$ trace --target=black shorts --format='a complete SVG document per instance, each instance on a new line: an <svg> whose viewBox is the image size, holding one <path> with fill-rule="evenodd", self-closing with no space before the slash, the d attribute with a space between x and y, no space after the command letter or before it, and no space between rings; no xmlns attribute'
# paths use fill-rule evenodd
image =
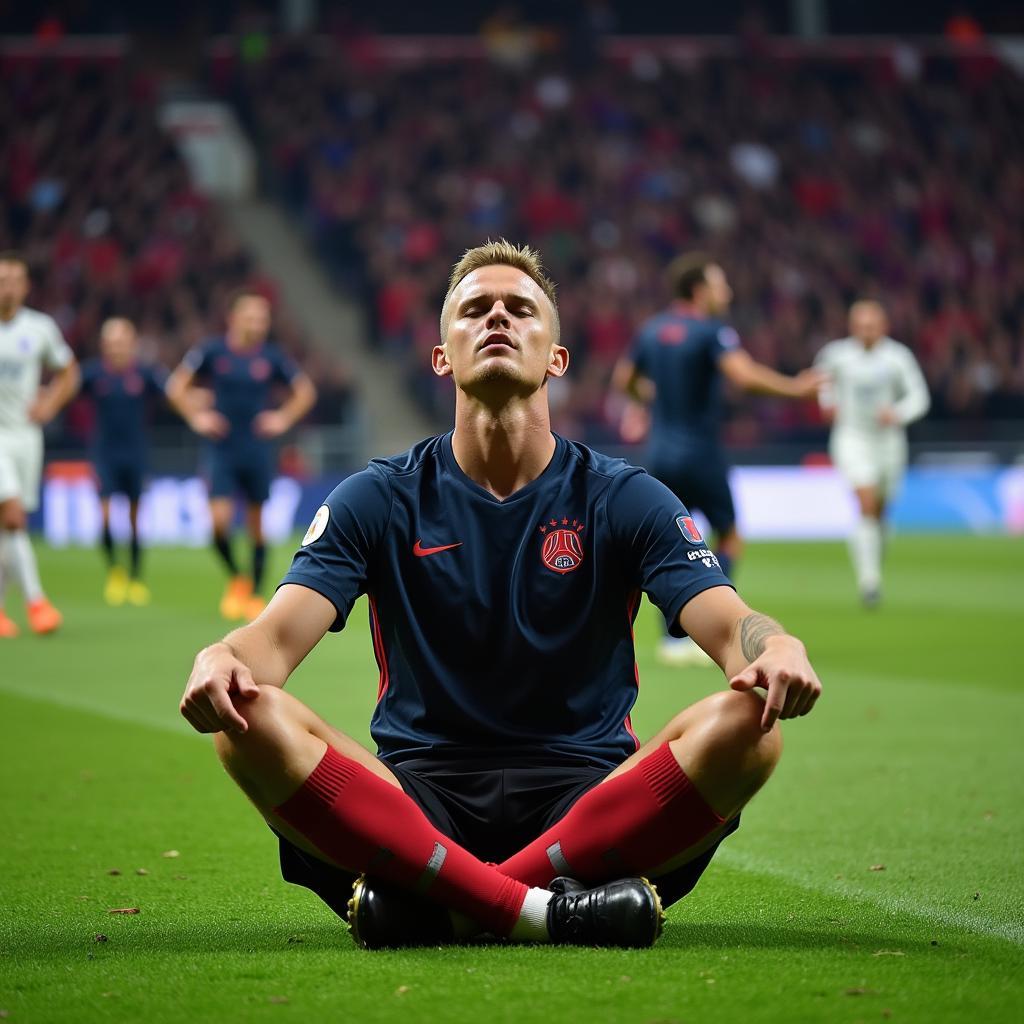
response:
<svg viewBox="0 0 1024 1024"><path fill-rule="evenodd" d="M269 447L262 445L243 449L215 448L208 453L206 464L206 472L210 498L233 498L240 494L248 504L264 504L269 498L272 476L272 461Z"/></svg>
<svg viewBox="0 0 1024 1024"><path fill-rule="evenodd" d="M483 861L499 863L516 853L561 819L578 799L607 776L609 769L590 765L559 765L494 768L444 760L416 759L397 765L385 761L407 793L419 806L433 826ZM344 917L355 876L309 854L279 834L281 874L286 881L311 889L340 916ZM686 864L654 880L665 907L677 901L691 891L716 852L718 843ZM738 817L728 824L722 838L738 828Z"/></svg>
<svg viewBox="0 0 1024 1024"><path fill-rule="evenodd" d="M145 470L145 462L143 458L116 458L97 456L94 460L94 468L99 481L99 493L102 498L107 498L114 494L123 494L132 502L138 501L141 495Z"/></svg>

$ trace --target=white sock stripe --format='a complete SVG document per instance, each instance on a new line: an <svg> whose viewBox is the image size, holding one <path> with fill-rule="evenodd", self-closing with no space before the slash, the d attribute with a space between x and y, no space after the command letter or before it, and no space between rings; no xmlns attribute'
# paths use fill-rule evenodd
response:
<svg viewBox="0 0 1024 1024"><path fill-rule="evenodd" d="M416 884L416 891L422 894L428 890L440 872L447 857L447 849L439 842L435 842L433 850L425 869Z"/></svg>

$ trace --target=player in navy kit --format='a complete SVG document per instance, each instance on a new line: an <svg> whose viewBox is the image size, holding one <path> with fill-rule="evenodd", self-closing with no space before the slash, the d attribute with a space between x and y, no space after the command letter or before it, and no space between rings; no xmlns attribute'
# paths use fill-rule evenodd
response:
<svg viewBox="0 0 1024 1024"><path fill-rule="evenodd" d="M101 329L99 358L86 362L82 370L81 391L94 402L96 418L92 457L100 489L102 524L101 541L108 569L104 593L107 604L120 605L127 601L135 605L149 604L150 591L141 578L141 546L138 530L138 510L147 464L147 404L150 399L164 396L167 376L163 368L139 362L136 329L130 320L115 316L105 321ZM128 573L118 564L110 524L110 497L119 493L129 500L130 554Z"/></svg>
<svg viewBox="0 0 1024 1024"><path fill-rule="evenodd" d="M227 334L197 346L187 354L168 382L167 395L192 428L208 441L206 454L214 546L231 577L219 608L225 619L253 619L266 604L261 594L266 554L262 525L262 506L269 496L273 470L271 441L287 432L312 408L317 396L311 380L277 346L267 341L271 313L269 301L260 294L242 291L235 296L229 309ZM250 576L242 575L230 544L236 496L244 498L246 528L252 544L252 570ZM207 384L214 396L213 408L203 408L192 388L196 384ZM273 388L284 385L290 393L282 405L272 409Z"/></svg>
<svg viewBox="0 0 1024 1024"><path fill-rule="evenodd" d="M733 295L723 269L708 256L698 253L681 256L669 267L668 277L675 299L669 307L642 325L629 356L620 360L613 378L617 387L652 412L645 467L672 490L690 509L700 509L712 526L715 550L727 574L742 550L734 504L728 481L728 462L720 436L724 418L723 387L725 379L740 390L795 399L815 397L824 377L813 369L789 377L757 362L741 347L738 333L719 318L727 313ZM708 662L703 653L693 643L667 636L658 656L671 663ZM644 412L632 407L627 413L626 423L646 420Z"/></svg>
<svg viewBox="0 0 1024 1024"><path fill-rule="evenodd" d="M211 733L226 769L278 834L284 878L311 888L351 924L358 942L371 947L457 940L483 930L515 940L644 946L657 940L662 910L652 879L666 904L688 893L747 802L769 776L782 750L778 720L810 712L821 688L801 642L739 599L678 498L647 473L551 434L546 383L568 369L552 286L533 251L501 241L470 250L454 268L433 356L433 372L455 382L455 429L345 479L317 512L279 589L261 616L198 654L179 709L198 732ZM375 756L282 689L292 672L328 631L343 629L357 596L365 593L380 676L371 730L379 749ZM691 633L721 666L731 687L688 707L642 746L629 724L638 684L631 631L642 591L661 608L673 634Z"/></svg>

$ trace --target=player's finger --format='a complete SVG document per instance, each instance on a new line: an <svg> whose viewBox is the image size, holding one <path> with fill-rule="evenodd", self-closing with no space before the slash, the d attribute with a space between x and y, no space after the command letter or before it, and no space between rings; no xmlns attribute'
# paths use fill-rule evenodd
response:
<svg viewBox="0 0 1024 1024"><path fill-rule="evenodd" d="M814 683L809 689L797 713L800 716L808 714L813 708L821 693L821 687L820 683Z"/></svg>
<svg viewBox="0 0 1024 1024"><path fill-rule="evenodd" d="M798 708L806 692L802 682L798 680L791 680L788 687L785 700L782 711L780 715L781 719L788 719L796 716Z"/></svg>
<svg viewBox="0 0 1024 1024"><path fill-rule="evenodd" d="M180 707L180 712L185 719L197 732L205 734L210 731L208 725L197 717L184 702Z"/></svg>
<svg viewBox="0 0 1024 1024"><path fill-rule="evenodd" d="M259 689L253 678L251 671L246 666L241 666L235 669L234 677L238 694L244 698L249 699L253 699L259 695Z"/></svg>
<svg viewBox="0 0 1024 1024"><path fill-rule="evenodd" d="M188 697L183 702L182 711L201 733L210 733L220 731L221 727L213 714L204 709L194 697Z"/></svg>
<svg viewBox="0 0 1024 1024"><path fill-rule="evenodd" d="M207 691L207 697L213 711L220 723L218 728L230 732L243 733L247 731L247 722L235 709L225 689L217 687Z"/></svg>
<svg viewBox="0 0 1024 1024"><path fill-rule="evenodd" d="M763 731L768 732L778 719L784 705L788 683L776 675L769 684L761 724Z"/></svg>
<svg viewBox="0 0 1024 1024"><path fill-rule="evenodd" d="M758 685L760 678L760 672L754 665L750 665L741 672L737 674L730 679L730 686L733 690L740 691L749 691Z"/></svg>

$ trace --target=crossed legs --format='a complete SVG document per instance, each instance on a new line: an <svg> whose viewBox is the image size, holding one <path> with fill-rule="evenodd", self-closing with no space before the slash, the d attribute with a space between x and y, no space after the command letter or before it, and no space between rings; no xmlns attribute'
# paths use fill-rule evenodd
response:
<svg viewBox="0 0 1024 1024"><path fill-rule="evenodd" d="M383 763L350 738L332 728L298 700L274 687L262 687L256 699L235 701L248 726L246 733L217 733L215 747L227 771L272 826L301 849L350 872L367 872L424 895L499 934L510 934L521 913L527 892L545 888L556 875L570 873L591 885L635 874L661 875L694 858L718 840L729 822L768 778L782 751L778 726L764 734L759 726L763 702L751 693L720 692L689 707L596 787L582 797L561 821L497 868L485 865L434 828Z"/></svg>

